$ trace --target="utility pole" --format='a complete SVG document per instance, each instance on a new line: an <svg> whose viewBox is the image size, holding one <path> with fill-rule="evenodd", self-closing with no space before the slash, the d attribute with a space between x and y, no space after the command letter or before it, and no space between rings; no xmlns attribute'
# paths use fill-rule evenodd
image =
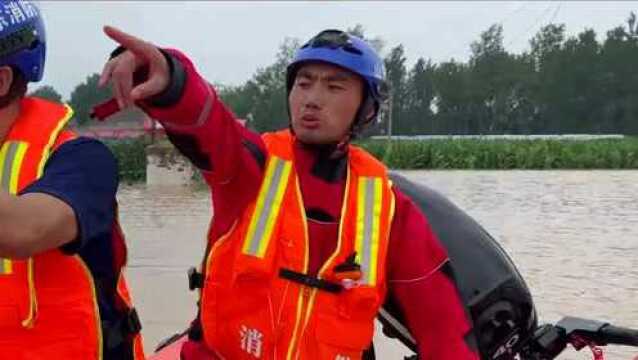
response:
<svg viewBox="0 0 638 360"><path fill-rule="evenodd" d="M392 136L392 130L393 110L393 91L391 90L389 94L389 101L388 118L387 139L389 141L391 140Z"/></svg>

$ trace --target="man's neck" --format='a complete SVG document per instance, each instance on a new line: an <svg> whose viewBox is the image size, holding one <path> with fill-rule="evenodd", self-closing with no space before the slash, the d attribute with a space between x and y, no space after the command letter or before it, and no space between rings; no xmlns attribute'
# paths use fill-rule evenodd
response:
<svg viewBox="0 0 638 360"><path fill-rule="evenodd" d="M347 161L347 152L336 150L337 145L309 145L297 141L295 145L296 150L295 155L297 162L298 170L308 172L314 176L328 182L339 182L345 180Z"/></svg>
<svg viewBox="0 0 638 360"><path fill-rule="evenodd" d="M20 101L14 101L5 107L0 109L0 144L3 144L5 139L9 132L13 124L17 118L20 112Z"/></svg>

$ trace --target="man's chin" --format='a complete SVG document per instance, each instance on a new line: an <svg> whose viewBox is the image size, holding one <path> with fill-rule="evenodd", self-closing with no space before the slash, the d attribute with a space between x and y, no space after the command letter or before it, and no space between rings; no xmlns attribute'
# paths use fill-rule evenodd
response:
<svg viewBox="0 0 638 360"><path fill-rule="evenodd" d="M329 145L336 144L342 139L335 139L335 135L330 135L323 132L318 129L313 129L301 128L299 129L294 129L295 135L298 141L305 144L310 145Z"/></svg>
<svg viewBox="0 0 638 360"><path fill-rule="evenodd" d="M325 137L320 134L307 132L304 131L296 134L297 140L305 144L310 145L326 145L335 142L330 139L326 139Z"/></svg>

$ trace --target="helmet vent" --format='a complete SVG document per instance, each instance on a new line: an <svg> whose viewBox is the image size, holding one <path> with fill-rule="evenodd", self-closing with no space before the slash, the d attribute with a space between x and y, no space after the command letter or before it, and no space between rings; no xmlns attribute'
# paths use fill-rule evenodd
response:
<svg viewBox="0 0 638 360"><path fill-rule="evenodd" d="M344 50L344 51L358 55L363 55L362 51L354 47L349 45L344 45L346 46L342 46L342 50Z"/></svg>

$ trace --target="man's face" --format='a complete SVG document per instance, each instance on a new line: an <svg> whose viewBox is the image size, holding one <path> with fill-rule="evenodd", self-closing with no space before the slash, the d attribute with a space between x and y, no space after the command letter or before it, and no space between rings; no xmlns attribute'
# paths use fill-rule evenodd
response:
<svg viewBox="0 0 638 360"><path fill-rule="evenodd" d="M340 142L347 134L354 120L357 111L362 101L363 81L359 76L351 72L330 64L316 62L303 65L298 71L288 99L290 108L292 128L300 141L307 144L327 144Z"/></svg>

